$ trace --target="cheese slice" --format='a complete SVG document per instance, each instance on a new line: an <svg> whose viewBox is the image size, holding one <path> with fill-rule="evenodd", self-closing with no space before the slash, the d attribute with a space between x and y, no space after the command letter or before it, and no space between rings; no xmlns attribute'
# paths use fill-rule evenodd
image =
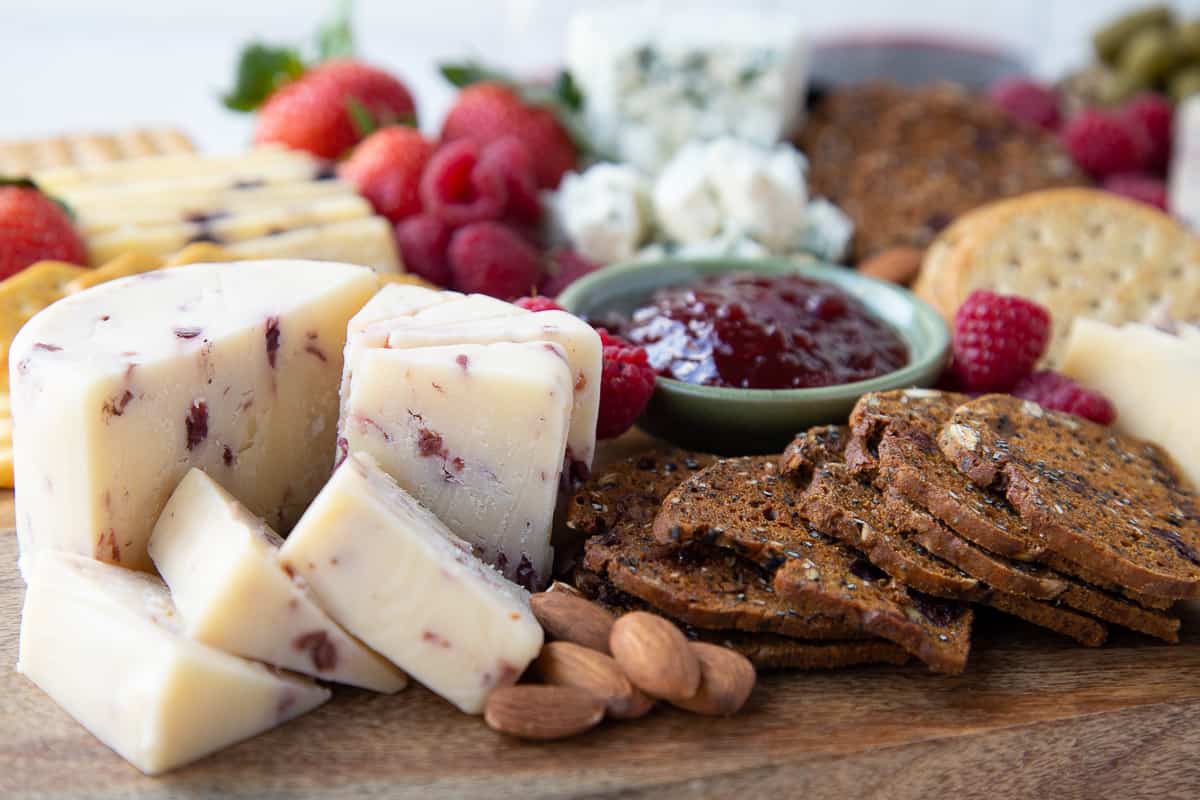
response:
<svg viewBox="0 0 1200 800"><path fill-rule="evenodd" d="M307 179L324 164L306 152L278 147L261 147L246 152L227 155L202 155L193 153L151 156L104 163L67 166L40 170L33 177L42 188L55 194L65 194L77 187L107 186L111 188L142 183L178 182L193 178L220 176L235 181L265 174L288 174L297 169Z"/></svg>
<svg viewBox="0 0 1200 800"><path fill-rule="evenodd" d="M200 644L184 635L165 585L155 577L70 554L46 552L32 560L21 625L18 671L28 677L102 742L148 775L167 771L276 726L321 705L331 692L313 683Z"/></svg>
<svg viewBox="0 0 1200 800"><path fill-rule="evenodd" d="M454 533L476 546L480 556L526 587L539 587L549 580L552 557L550 535L573 403L573 378L561 346L546 342L457 345L406 350L370 349L361 355L348 396L339 444L345 453L369 452L402 487L437 514Z"/></svg>
<svg viewBox="0 0 1200 800"><path fill-rule="evenodd" d="M272 235L232 242L221 246L229 256L241 259L306 259L337 262L365 266L382 273L394 273L403 272L392 225L384 218L376 216L344 220L297 228Z"/></svg>
<svg viewBox="0 0 1200 800"><path fill-rule="evenodd" d="M231 653L328 680L391 694L405 687L405 677L400 671L345 632L321 609L297 575L287 573L277 558L282 539L200 469L192 469L174 491L157 523L149 543L149 553L170 590L188 636Z"/></svg>
<svg viewBox="0 0 1200 800"><path fill-rule="evenodd" d="M1063 373L1087 387L1099 391L1113 403L1117 411L1116 427L1129 434L1158 444L1172 456L1195 488L1200 489L1200 418L1196 415L1194 398L1200 394L1200 328L1184 326L1177 335L1143 324L1112 325L1094 320L1078 319L1073 324L1061 367Z"/></svg>
<svg viewBox="0 0 1200 800"><path fill-rule="evenodd" d="M404 349L470 343L485 344L495 342L552 342L562 346L571 370L574 393L573 406L567 446L567 459L570 464L578 463L583 474L589 469L593 459L598 415L603 357L600 337L592 327L574 315L560 311L545 311L519 315L442 324L429 324L418 315L410 320L400 320L393 327L387 339L387 348ZM438 311L449 310L449 304L436 307Z"/></svg>
<svg viewBox="0 0 1200 800"><path fill-rule="evenodd" d="M90 237L88 241L89 260L95 264L102 264L130 251L136 251L163 256L177 251L193 242L204 241L225 244L277 235L304 227L369 217L373 214L370 204L358 195L319 198L303 205L277 205L270 208L221 213L210 217L198 217L191 220L144 225L130 224Z"/></svg>
<svg viewBox="0 0 1200 800"><path fill-rule="evenodd" d="M148 273L100 285L58 301L34 317L19 333L10 350L10 379L14 425L17 525L23 555L40 548L67 550L139 569L151 569L145 543L167 499L191 466L203 468L252 511L278 530L288 530L329 475L336 439L339 376L347 322L378 287L371 270L342 264L296 261L198 265Z"/></svg>
<svg viewBox="0 0 1200 800"><path fill-rule="evenodd" d="M541 649L543 632L530 611L528 594L472 555L469 545L455 537L435 515L395 484L368 455L356 454L346 459L301 519L280 552L282 561L304 577L332 616L354 634L401 667L421 683L468 714L480 713L489 694L494 688L513 684Z"/></svg>

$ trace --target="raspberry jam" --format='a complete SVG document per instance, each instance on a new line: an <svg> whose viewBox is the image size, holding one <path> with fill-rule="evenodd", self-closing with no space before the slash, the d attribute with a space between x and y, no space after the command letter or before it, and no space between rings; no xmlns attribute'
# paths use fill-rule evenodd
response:
<svg viewBox="0 0 1200 800"><path fill-rule="evenodd" d="M908 363L908 349L897 333L856 299L832 284L795 275L767 276L750 273L732 273L711 277L690 286L665 288L656 292L650 304L636 310L623 330L624 337L646 349L651 365L663 376L694 384L743 388L782 389L828 386L869 379L891 372Z"/></svg>

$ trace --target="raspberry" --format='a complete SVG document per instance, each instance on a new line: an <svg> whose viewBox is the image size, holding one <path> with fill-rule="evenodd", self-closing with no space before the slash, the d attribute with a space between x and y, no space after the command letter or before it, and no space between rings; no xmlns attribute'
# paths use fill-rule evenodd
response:
<svg viewBox="0 0 1200 800"><path fill-rule="evenodd" d="M563 311L564 309L550 298L542 295L522 297L512 302L516 305L526 310L535 312L548 311Z"/></svg>
<svg viewBox="0 0 1200 800"><path fill-rule="evenodd" d="M1152 93L1142 93L1129 102L1118 112L1129 124L1141 130L1148 144L1146 168L1158 174L1165 174L1172 154L1173 132L1173 107L1163 96Z"/></svg>
<svg viewBox="0 0 1200 800"><path fill-rule="evenodd" d="M420 179L434 151L434 146L419 132L411 128L395 126L381 129L370 135L354 149L350 157L337 168L339 176L353 183L360 194L367 198L378 213L395 223L422 210L419 189Z"/></svg>
<svg viewBox="0 0 1200 800"><path fill-rule="evenodd" d="M479 146L472 140L461 140L441 146L432 157L421 178L420 193L425 211L438 217L448 224L455 227L485 220L495 220L501 218L507 203L507 193L504 180L494 171L477 171L480 158Z"/></svg>
<svg viewBox="0 0 1200 800"><path fill-rule="evenodd" d="M1102 183L1102 187L1108 191L1152 206L1165 212L1167 208L1167 189L1166 182L1154 176L1143 173L1122 173L1106 177Z"/></svg>
<svg viewBox="0 0 1200 800"><path fill-rule="evenodd" d="M615 438L629 429L644 410L650 399L655 385L656 372L649 364L646 351L610 334L604 328L598 328L603 346L603 364L599 413L596 436L601 439Z"/></svg>
<svg viewBox="0 0 1200 800"><path fill-rule="evenodd" d="M1102 425L1109 425L1116 419L1116 412L1110 401L1102 395L1079 385L1069 378L1056 372L1044 370L1034 372L1023 378L1012 390L1012 395L1035 402L1048 409L1066 412L1092 421Z"/></svg>
<svg viewBox="0 0 1200 800"><path fill-rule="evenodd" d="M1078 166L1098 178L1117 173L1138 171L1143 168L1150 150L1150 144L1142 130L1117 114L1097 109L1082 111L1068 122L1062 134L1064 145Z"/></svg>
<svg viewBox="0 0 1200 800"><path fill-rule="evenodd" d="M1015 119L1052 131L1057 130L1061 123L1059 94L1053 89L1027 78L1007 78L997 82L989 89L989 99L996 105Z"/></svg>
<svg viewBox="0 0 1200 800"><path fill-rule="evenodd" d="M602 266L585 258L574 250L569 248L556 251L553 255L554 273L548 273L541 289L542 293L551 297L555 297L577 280L601 267Z"/></svg>
<svg viewBox="0 0 1200 800"><path fill-rule="evenodd" d="M1049 312L1038 304L1016 296L977 290L969 295L955 315L952 368L961 386L967 392L1006 392L1031 371L1045 350L1049 339L1051 320Z"/></svg>
<svg viewBox="0 0 1200 800"><path fill-rule="evenodd" d="M462 292L483 293L505 300L529 294L541 279L541 257L538 251L519 235L503 224L486 220L466 225L455 232L449 245L449 260L454 277L455 287Z"/></svg>
<svg viewBox="0 0 1200 800"><path fill-rule="evenodd" d="M486 144L481 151L476 171L480 181L496 181L505 186L507 197L505 216L520 223L535 224L540 222L543 212L532 155L523 141L514 136L508 136Z"/></svg>
<svg viewBox="0 0 1200 800"><path fill-rule="evenodd" d="M452 230L446 223L431 214L426 213L404 219L396 226L395 236L405 268L410 272L438 286L451 287L453 277L448 258L448 251Z"/></svg>

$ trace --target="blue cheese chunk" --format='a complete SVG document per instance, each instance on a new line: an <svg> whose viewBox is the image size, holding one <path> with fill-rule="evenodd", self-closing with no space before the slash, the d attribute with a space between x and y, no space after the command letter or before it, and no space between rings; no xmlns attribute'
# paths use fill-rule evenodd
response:
<svg viewBox="0 0 1200 800"><path fill-rule="evenodd" d="M660 8L636 9L624 8L575 14L568 27L566 63L585 94L587 120L602 151L654 174L690 140L731 136L761 145L771 145L799 125L807 71L807 50L795 19L733 11L704 14L672 12Z"/></svg>

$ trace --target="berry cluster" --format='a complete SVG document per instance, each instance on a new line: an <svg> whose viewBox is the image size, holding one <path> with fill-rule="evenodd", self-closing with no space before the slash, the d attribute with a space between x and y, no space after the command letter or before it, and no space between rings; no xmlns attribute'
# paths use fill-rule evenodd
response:
<svg viewBox="0 0 1200 800"><path fill-rule="evenodd" d="M408 270L439 286L510 299L539 291L556 294L569 282L596 267L570 252L547 253L539 237L543 210L539 192L552 187L577 163L577 151L558 119L546 108L527 103L516 90L499 83L475 83L461 91L444 124L440 143L435 143L411 128L389 127L376 132L361 142L339 169L339 175L355 184L377 211L396 224L396 242Z"/></svg>
<svg viewBox="0 0 1200 800"><path fill-rule="evenodd" d="M1054 89L1026 78L1001 80L991 88L990 97L995 104L1015 118L1059 134L1065 148L1079 167L1097 180L1107 190L1167 211L1166 175L1171 154L1173 109L1167 99L1158 94L1142 93L1115 109L1092 108L1082 111L1064 121L1061 112L1061 98Z"/></svg>
<svg viewBox="0 0 1200 800"><path fill-rule="evenodd" d="M1115 419L1115 409L1104 396L1084 388L1065 376L1051 371L1035 371L1035 366L1044 353L1050 337L1051 317L1045 308L1027 299L980 290L971 293L956 314L954 326L953 361L945 381L946 387L973 393L1006 392L1038 403L1044 407L1067 412L1107 425Z"/></svg>

